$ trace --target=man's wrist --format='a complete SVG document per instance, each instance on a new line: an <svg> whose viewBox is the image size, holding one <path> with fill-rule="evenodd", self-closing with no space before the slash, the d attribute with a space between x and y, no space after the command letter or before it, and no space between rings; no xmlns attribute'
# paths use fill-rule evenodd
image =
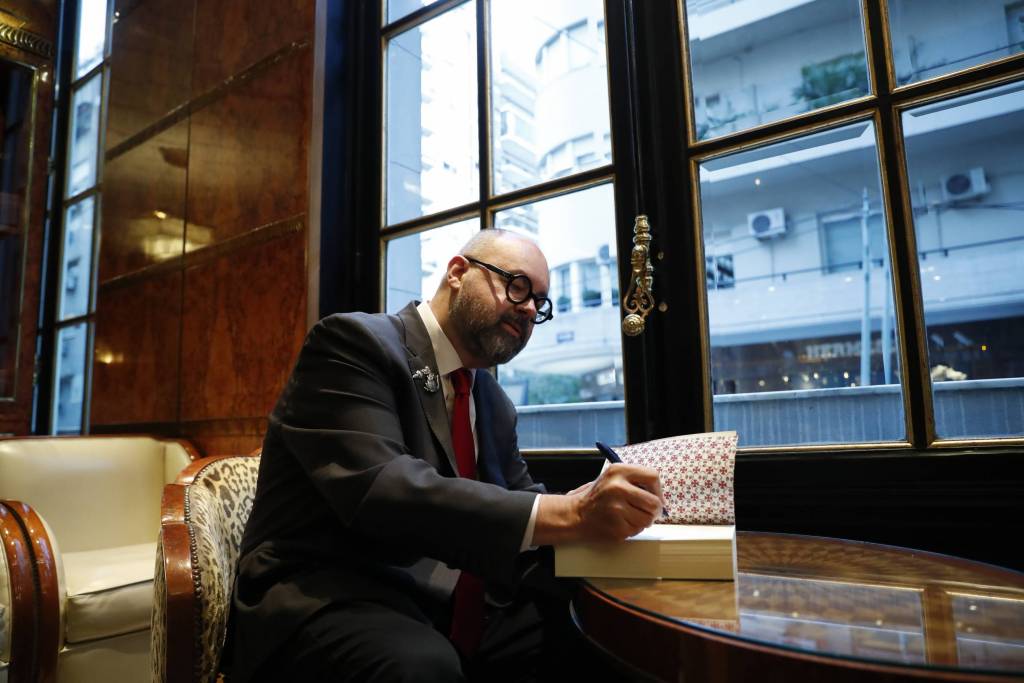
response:
<svg viewBox="0 0 1024 683"><path fill-rule="evenodd" d="M533 544L538 546L543 545L551 545L578 540L580 520L577 497L555 494L540 494L537 506L537 516L533 536Z"/></svg>

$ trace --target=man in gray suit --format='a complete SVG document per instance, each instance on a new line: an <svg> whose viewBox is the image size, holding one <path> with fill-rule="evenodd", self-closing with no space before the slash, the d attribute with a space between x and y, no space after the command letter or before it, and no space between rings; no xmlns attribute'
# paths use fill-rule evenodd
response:
<svg viewBox="0 0 1024 683"><path fill-rule="evenodd" d="M269 420L253 509L244 534L232 607L229 663L233 682L266 679L381 681L529 680L551 672L546 637L567 621L563 610L550 617L551 605L565 606L538 547L573 541L623 539L650 525L662 510L657 472L636 466L612 465L591 483L566 495L551 495L531 479L516 443L516 411L486 368L509 361L527 344L533 328L552 317L547 262L535 243L514 233L485 229L451 258L436 294L429 302L409 305L396 315L340 314L324 318L309 333L292 374Z"/></svg>

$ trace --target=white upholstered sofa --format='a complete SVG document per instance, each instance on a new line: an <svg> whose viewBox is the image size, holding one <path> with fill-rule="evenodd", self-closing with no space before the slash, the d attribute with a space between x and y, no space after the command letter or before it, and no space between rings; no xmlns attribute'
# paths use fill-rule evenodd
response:
<svg viewBox="0 0 1024 683"><path fill-rule="evenodd" d="M89 437L39 437L0 439L0 683L31 681L143 681L149 679L149 649L154 569L163 487L199 455L188 442L140 436L93 436Z"/></svg>

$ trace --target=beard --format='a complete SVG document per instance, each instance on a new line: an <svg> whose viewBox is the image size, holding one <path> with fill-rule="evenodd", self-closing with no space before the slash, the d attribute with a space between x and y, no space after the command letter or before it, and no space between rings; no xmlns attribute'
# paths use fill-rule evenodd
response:
<svg viewBox="0 0 1024 683"><path fill-rule="evenodd" d="M462 337L463 344L476 356L487 361L491 365L504 364L516 356L526 344L529 331L526 327L529 323L512 313L497 315L481 300L473 297L467 290L461 288L449 301L449 317ZM513 335L502 327L503 322L511 325L522 332L520 336Z"/></svg>

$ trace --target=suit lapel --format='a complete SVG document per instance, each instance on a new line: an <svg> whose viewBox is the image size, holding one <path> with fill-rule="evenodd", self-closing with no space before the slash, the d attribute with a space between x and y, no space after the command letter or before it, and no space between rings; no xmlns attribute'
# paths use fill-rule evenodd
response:
<svg viewBox="0 0 1024 683"><path fill-rule="evenodd" d="M437 363L427 331L416 309L417 302L411 302L397 314L404 328L405 344L408 355L408 364L411 375L425 368L437 375ZM440 387L440 378L437 377L438 387L436 391L430 392L424 386L424 380L416 380L417 394L428 423L436 439L441 446L446 456L452 472L458 471L455 459L448 416L443 393Z"/></svg>
<svg viewBox="0 0 1024 683"><path fill-rule="evenodd" d="M478 370L473 391L476 413L477 459L478 478L482 481L498 485L507 489L507 483L503 474L492 427L494 423L493 415L494 409L492 394L488 387L493 384L493 380L486 370Z"/></svg>

